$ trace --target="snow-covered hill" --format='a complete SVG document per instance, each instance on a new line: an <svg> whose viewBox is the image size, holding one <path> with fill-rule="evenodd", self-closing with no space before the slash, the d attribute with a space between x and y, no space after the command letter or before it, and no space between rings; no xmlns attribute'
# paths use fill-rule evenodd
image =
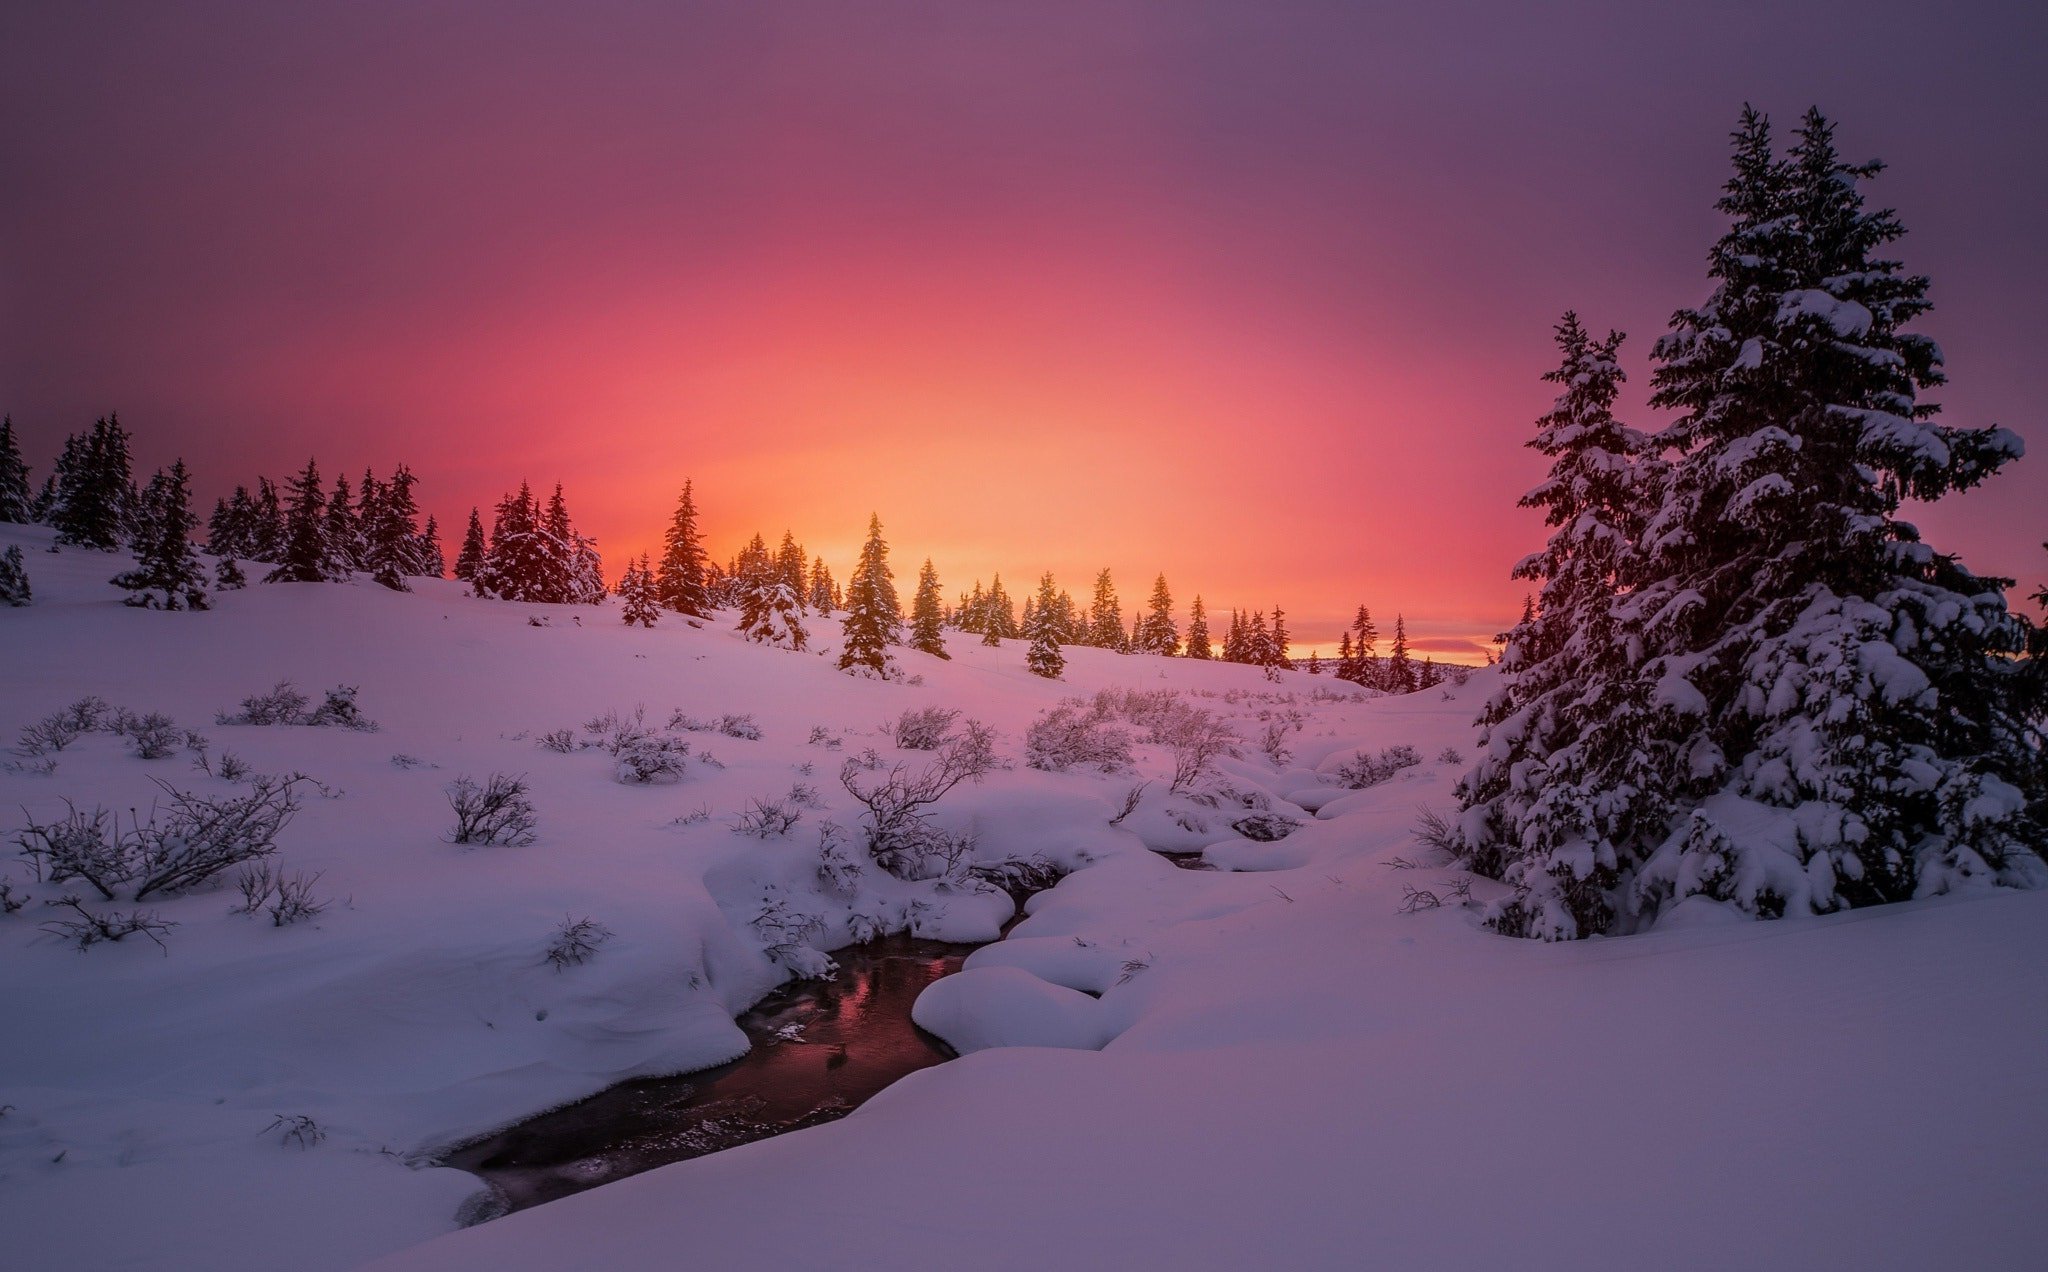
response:
<svg viewBox="0 0 2048 1272"><path fill-rule="evenodd" d="M159 948L138 938L79 952L40 930L62 888L8 875L35 899L0 925L0 1243L26 1267L200 1269L474 1268L834 1267L2028 1266L2043 1236L2046 896L2018 893L1763 925L1693 910L1649 936L1554 947L1487 936L1411 833L1420 806L1445 811L1485 676L1461 690L1368 701L1300 673L1273 685L1251 668L1071 650L1064 683L1028 676L1019 641L990 649L956 635L951 662L902 653L921 684L849 679L825 657L747 645L725 624L625 629L614 610L471 601L455 583L256 586L192 615L124 609L103 554L45 551L43 530L0 527L0 546L23 544L39 604L0 612L0 739L88 693L137 712L163 711L260 772L303 772L318 783L282 837L281 867L319 875L326 911L291 927L232 912L233 887L144 902L175 924ZM1165 751L1140 746L1135 773L1007 769L959 788L939 810L984 861L1041 855L1074 872L1032 902L1030 918L920 1000L918 1017L969 1055L903 1081L844 1121L685 1163L457 1233L455 1216L477 1181L420 1163L430 1150L632 1076L713 1064L746 1044L730 1017L784 976L759 917L774 904L816 917L810 944L830 948L867 920L969 941L992 938L1010 906L988 893L867 874L846 896L818 881L818 826L858 820L836 773L849 754L919 765L882 727L909 707L955 707L996 727L1013 762L1030 721L1065 697L1115 688L1174 689L1254 740L1277 722L1292 758L1277 765L1252 744L1221 766L1206 803L1164 796ZM146 811L164 783L218 797L237 785L96 732L0 776L5 829L91 805ZM641 705L652 723L750 715L759 739L695 730L682 782L624 785L602 749L545 750L541 735ZM450 845L447 783L495 772L527 775L540 821L530 846ZM379 730L214 724L215 715L287 678L312 694L347 684ZM816 792L787 838L734 833L751 799L786 799L796 784ZM615 934L586 963L556 971L543 954L567 916L594 918ZM1424 761L1357 792L1331 776L1345 759L1402 743ZM1234 834L1240 800L1305 823L1273 844ZM1207 852L1231 872L1178 871L1146 844ZM311 1117L325 1138L300 1148L271 1125ZM1113 827L1127 790L1151 780L1139 809ZM1401 915L1410 888L1449 903Z"/></svg>

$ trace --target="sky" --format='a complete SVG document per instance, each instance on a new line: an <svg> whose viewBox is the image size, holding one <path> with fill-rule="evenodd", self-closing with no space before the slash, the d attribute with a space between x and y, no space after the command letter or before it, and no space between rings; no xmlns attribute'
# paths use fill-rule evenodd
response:
<svg viewBox="0 0 2048 1272"><path fill-rule="evenodd" d="M1900 254L1935 283L1927 330L1948 353L1947 420L2012 427L2037 451L1982 488L1913 515L1935 546L2034 588L2048 573L2048 363L2039 287L2048 277L2048 5L1823 4L988 3L106 3L0 3L0 396L41 470L66 434L118 409L145 469L185 457L203 498L318 457L325 472L410 464L446 535L519 481L560 482L612 570L655 547L682 480L692 478L714 553L790 529L844 579L871 511L881 514L902 581L929 555L951 593L998 572L1017 597L1046 569L1078 595L1108 566L1130 612L1164 571L1184 606L1286 608L1300 648L1329 645L1361 601L1386 629L1403 613L1418 650L1470 662L1517 614L1525 587L1508 570L1544 538L1539 516L1515 506L1545 465L1524 443L1550 400L1551 326L1564 308L1629 333L1627 417L1646 427L1647 350L1675 308L1702 300L1730 129L1746 100L1789 126L1812 103L1838 118L1843 151L1893 165L1872 192L1909 226Z"/></svg>

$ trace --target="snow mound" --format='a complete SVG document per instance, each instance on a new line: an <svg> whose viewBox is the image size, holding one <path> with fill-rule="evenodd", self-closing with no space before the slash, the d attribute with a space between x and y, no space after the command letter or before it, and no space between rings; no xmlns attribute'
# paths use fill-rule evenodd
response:
<svg viewBox="0 0 2048 1272"><path fill-rule="evenodd" d="M985 966L967 969L932 984L918 998L912 1013L916 1024L939 1037L962 1054L998 1047L1033 1046L1099 1051L1114 1035L1103 1018L1101 1003L1083 992L1051 983L1017 967Z"/></svg>

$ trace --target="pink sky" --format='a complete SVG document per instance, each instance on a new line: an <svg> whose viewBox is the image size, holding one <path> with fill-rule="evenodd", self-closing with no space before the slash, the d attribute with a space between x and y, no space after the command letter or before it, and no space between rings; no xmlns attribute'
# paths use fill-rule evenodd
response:
<svg viewBox="0 0 2048 1272"><path fill-rule="evenodd" d="M1329 642L1360 600L1383 622L1405 612L1418 648L1469 660L1520 608L1508 568L1542 533L1513 502L1543 471L1522 443L1548 401L1549 327L1563 307L1625 330L1638 403L1648 347L1672 309L1700 299L1728 128L1746 98L1788 121L1812 101L1839 117L1844 148L1894 163L1878 190L1912 228L1903 255L1934 279L1952 423L2002 422L2038 444L2044 322L2033 288L2048 270L2037 214L2048 202L2042 18L2026 7L1814 6L1758 35L1747 6L1686 15L1596 6L1539 15L1502 2L1394 18L1359 5L1026 5L451 5L62 5L0 17L0 165L9 173L0 234L22 249L0 260L0 395L42 466L65 433L119 408L148 467L183 454L207 496L317 454L329 471L410 462L447 533L510 485L560 481L612 567L652 545L683 477L695 479L714 551L788 528L843 575L871 509L883 515L903 578L931 555L951 593L999 570L1016 596L1045 568L1078 594L1108 565L1132 608L1158 572L1213 611L1283 604L1303 645ZM2033 586L2047 570L2048 455L1920 518L1937 545Z"/></svg>

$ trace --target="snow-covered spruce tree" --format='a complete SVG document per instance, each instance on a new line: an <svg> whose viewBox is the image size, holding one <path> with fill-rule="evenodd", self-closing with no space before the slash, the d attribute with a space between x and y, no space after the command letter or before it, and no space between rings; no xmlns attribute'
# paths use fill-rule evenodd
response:
<svg viewBox="0 0 2048 1272"><path fill-rule="evenodd" d="M1483 709L1480 754L1458 788L1462 812L1455 833L1458 852L1471 869L1514 886L1517 895L1489 916L1497 930L1559 939L1607 929L1614 915L1609 898L1645 830L1664 826L1667 809L1639 742L1648 726L1648 699L1613 613L1618 594L1636 583L1635 544L1656 491L1647 437L1616 419L1612 410L1623 373L1618 361L1621 333L1595 340L1569 311L1555 329L1561 363L1544 377L1562 390L1529 444L1553 460L1549 477L1521 499L1522 506L1541 509L1554 532L1546 547L1517 564L1512 575L1542 583L1542 607L1530 606L1504 640L1499 687ZM1405 649L1405 629L1397 623L1397 649Z"/></svg>
<svg viewBox="0 0 2048 1272"><path fill-rule="evenodd" d="M1191 608L1190 624L1186 638L1185 655L1190 658L1210 661L1214 655L1207 622L1206 611L1202 598L1197 594Z"/></svg>
<svg viewBox="0 0 2048 1272"><path fill-rule="evenodd" d="M345 475L337 475L333 488L327 497L325 534L332 555L346 571L352 572L365 566L361 529L352 493Z"/></svg>
<svg viewBox="0 0 2048 1272"><path fill-rule="evenodd" d="M619 581L617 592L623 603L623 620L626 625L655 626L661 608L656 581L652 571L649 558L645 554L636 561L629 562Z"/></svg>
<svg viewBox="0 0 2048 1272"><path fill-rule="evenodd" d="M837 664L841 670L886 677L892 669L887 647L898 642L901 614L878 515L871 515L870 530L845 595L842 651Z"/></svg>
<svg viewBox="0 0 2048 1272"><path fill-rule="evenodd" d="M415 574L436 579L444 578L448 571L446 560L442 546L436 517L429 514L424 528L418 537L415 549L417 567Z"/></svg>
<svg viewBox="0 0 2048 1272"><path fill-rule="evenodd" d="M199 523L190 506L189 477L181 459L169 471L159 470L141 501L142 514L134 519L139 528L135 546L136 567L116 576L111 583L130 592L125 602L133 606L168 610L206 610L209 606L205 576L190 538Z"/></svg>
<svg viewBox="0 0 2048 1272"><path fill-rule="evenodd" d="M9 546L0 556L0 606L23 607L33 604L33 597L20 546Z"/></svg>
<svg viewBox="0 0 2048 1272"><path fill-rule="evenodd" d="M33 495L29 480L29 471L21 452L10 417L0 417L0 523L26 524L34 519Z"/></svg>
<svg viewBox="0 0 2048 1272"><path fill-rule="evenodd" d="M1291 634L1286 627L1284 610L1276 604L1274 612L1268 655L1266 666L1281 669L1292 669L1295 665L1288 651L1292 642Z"/></svg>
<svg viewBox="0 0 2048 1272"><path fill-rule="evenodd" d="M215 561L214 588L215 592L245 589L248 581L235 558L231 556L218 556Z"/></svg>
<svg viewBox="0 0 2048 1272"><path fill-rule="evenodd" d="M496 508L489 545L472 581L477 595L517 601L551 601L560 583L561 558L554 551L541 520L541 511L528 483L523 482L518 491L502 498Z"/></svg>
<svg viewBox="0 0 2048 1272"><path fill-rule="evenodd" d="M914 649L945 659L951 658L945 648L941 592L938 577L931 561L928 557L921 568L918 588L913 601L909 645Z"/></svg>
<svg viewBox="0 0 2048 1272"><path fill-rule="evenodd" d="M489 550L478 508L472 507L464 538L459 550L454 569L454 577L460 581L474 583Z"/></svg>
<svg viewBox="0 0 2048 1272"><path fill-rule="evenodd" d="M1063 634L1058 593L1050 572L1043 575L1031 613L1031 622L1024 634L1030 642L1026 660L1027 668L1032 674L1051 679L1059 679L1064 671L1064 660L1060 642Z"/></svg>
<svg viewBox="0 0 2048 1272"><path fill-rule="evenodd" d="M1716 291L1702 307L1680 311L1658 349L1652 404L1682 413L1656 440L1675 453L1640 542L1637 586L1623 589L1611 611L1627 661L1596 670L1598 698L1575 719L1582 808L1558 816L1599 817L1613 827L1613 885L1601 897L1529 894L1495 918L1504 930L1559 937L1638 927L1687 897L1704 896L1761 917L1829 911L1974 885L2047 883L2026 787L2039 785L2040 736L2020 688L2025 624L2005 608L2003 580L1983 579L1928 546L1896 515L1903 498L1930 500L1977 483L2020 452L2005 430L1942 427L1920 393L1943 382L1936 346L1903 327L1927 308L1927 281L1878 254L1902 232L1893 213L1866 211L1859 188L1879 167L1841 163L1826 119L1810 113L1788 157L1773 152L1767 120L1751 109L1735 135L1735 172L1719 205L1733 222L1709 258ZM1592 848L1567 851L1591 874Z"/></svg>
<svg viewBox="0 0 2048 1272"><path fill-rule="evenodd" d="M247 545L249 558L273 564L281 560L286 540L286 518L277 486L268 478L258 477L258 490L253 498Z"/></svg>
<svg viewBox="0 0 2048 1272"><path fill-rule="evenodd" d="M1380 687L1390 694L1403 694L1416 690L1415 669L1406 637L1404 615L1397 614L1392 644L1384 666L1378 669Z"/></svg>
<svg viewBox="0 0 2048 1272"><path fill-rule="evenodd" d="M541 573L540 595L530 598L555 603L600 604L609 592L603 580L601 560L594 540L577 532L568 511L562 484L558 482L549 501L542 526L541 549L547 563Z"/></svg>
<svg viewBox="0 0 2048 1272"><path fill-rule="evenodd" d="M289 510L285 515L283 535L277 550L275 567L265 578L265 582L318 582L344 580L350 576L349 568L334 553L329 543L326 498L315 461L309 459L307 466L298 476L287 482Z"/></svg>
<svg viewBox="0 0 2048 1272"><path fill-rule="evenodd" d="M1120 604L1109 569L1105 568L1098 574L1094 590L1088 643L1096 647L1126 653L1127 635L1123 626Z"/></svg>
<svg viewBox="0 0 2048 1272"><path fill-rule="evenodd" d="M1763 916L1872 904L1977 884L2048 884L2024 787L2038 780L2039 728L2025 717L2018 662L2027 626L2006 608L2005 581L1981 577L1928 545L1897 514L1904 498L1928 501L1973 486L2022 453L2019 439L2005 429L1943 426L1921 393L1944 382L1938 347L1904 327L1928 308L1928 282L1883 253L1904 231L1891 210L1866 210L1861 188L1882 166L1841 161L1828 119L1809 111L1786 158L1772 155L1767 121L1751 110L1737 135L1737 173L1721 206L1736 222L1711 258L1717 290L1701 309L1681 311L1656 351L1653 404L1683 413L1658 439L1677 453L1663 503L1646 531L1650 583L1632 600L1661 700L1670 705L1669 780L1687 814L1641 865L1627 899L1640 919L1698 893Z"/></svg>
<svg viewBox="0 0 2048 1272"><path fill-rule="evenodd" d="M57 531L56 542L106 551L117 550L128 536L130 519L138 499L133 483L129 436L114 414L97 420L88 434L70 439L57 468L48 518Z"/></svg>
<svg viewBox="0 0 2048 1272"><path fill-rule="evenodd" d="M819 614L828 616L833 612L834 587L831 574L822 556L815 556L811 567L808 586L808 606Z"/></svg>
<svg viewBox="0 0 2048 1272"><path fill-rule="evenodd" d="M775 556L775 566L778 579L789 587L801 613L807 606L808 588L806 578L805 553L790 531L786 530Z"/></svg>
<svg viewBox="0 0 2048 1272"><path fill-rule="evenodd" d="M657 587L662 604L674 611L695 617L706 617L712 609L707 587L706 558L697 524L698 511L694 502L692 483L686 479L676 510L664 535Z"/></svg>
<svg viewBox="0 0 2048 1272"><path fill-rule="evenodd" d="M378 584L396 591L411 591L405 577L417 573L417 530L410 494L395 479L389 484L378 483L366 472L359 509L358 524L362 566Z"/></svg>
<svg viewBox="0 0 2048 1272"><path fill-rule="evenodd" d="M802 607L795 590L786 582L778 569L753 574L744 584L740 602L739 630L748 640L800 651L808 647L808 633L802 622Z"/></svg>
<svg viewBox="0 0 2048 1272"><path fill-rule="evenodd" d="M1147 613L1141 619L1138 639L1134 642L1139 652L1143 652L1170 656L1176 653L1180 639L1177 625L1173 617L1173 602L1166 578L1162 572L1157 578L1149 600Z"/></svg>

